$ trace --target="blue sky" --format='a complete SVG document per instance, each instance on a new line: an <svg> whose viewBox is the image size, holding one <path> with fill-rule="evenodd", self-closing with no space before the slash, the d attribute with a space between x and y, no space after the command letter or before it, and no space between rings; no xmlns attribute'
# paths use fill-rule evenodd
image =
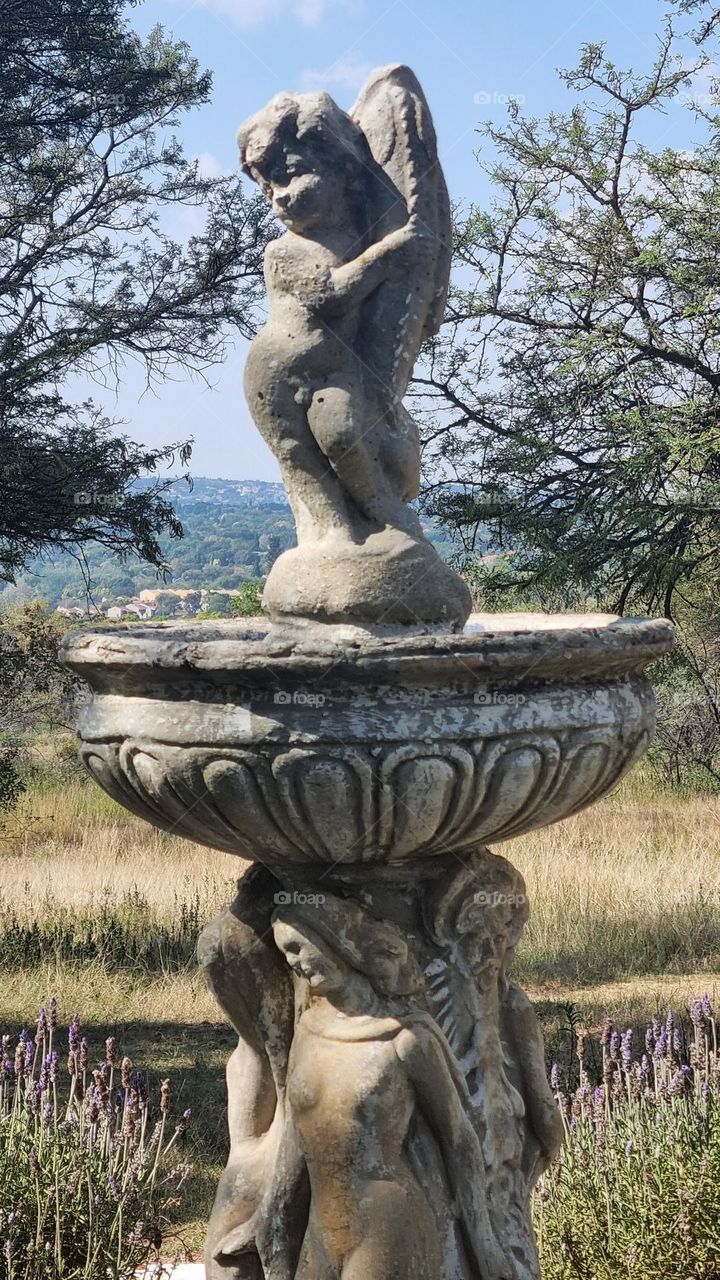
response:
<svg viewBox="0 0 720 1280"><path fill-rule="evenodd" d="M181 134L187 154L199 157L209 172L230 171L237 164L235 136L239 123L281 89L328 89L342 107L350 107L369 70L384 63L402 61L414 68L428 96L437 128L441 156L453 200L487 203L490 192L474 157L479 144L476 128L484 118L502 118L509 97L518 98L534 117L570 107L572 96L557 78L557 68L574 65L578 48L584 41L606 40L610 58L639 72L652 65L665 6L658 0L456 0L147 0L129 15L134 26L143 33L158 22L189 44L202 65L214 72L214 92L210 105L186 118ZM145 395L139 370L126 369L118 393L93 387L92 395L110 413L125 420L127 433L152 446L194 435L193 473L240 479L277 479L277 467L249 418L241 390L245 348L240 344L213 374L211 390L179 373L177 381ZM687 146L691 116L680 111L653 119L654 138L670 145ZM188 235L199 215L189 211L177 219L176 234Z"/></svg>

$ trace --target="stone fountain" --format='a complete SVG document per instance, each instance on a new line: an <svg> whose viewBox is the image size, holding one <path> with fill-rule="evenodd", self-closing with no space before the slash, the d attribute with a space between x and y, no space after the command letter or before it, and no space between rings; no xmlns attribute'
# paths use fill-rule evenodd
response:
<svg viewBox="0 0 720 1280"><path fill-rule="evenodd" d="M419 482L418 432L401 401L421 345L441 322L449 274L450 214L429 108L414 75L393 65L373 74L350 115L325 94L279 95L240 130L242 168L262 187L288 231L268 246L265 266L270 318L249 352L245 387L255 421L278 458L296 519L299 546L278 558L263 597L268 620L83 631L65 639L64 659L93 689L80 722L81 757L102 788L153 825L250 860L233 903L202 933L198 953L209 983L240 1038L227 1069L230 1151L209 1229L208 1280L539 1280L529 1208L531 1189L559 1148L563 1131L545 1073L542 1037L529 1000L509 979L508 969L529 911L521 874L486 846L566 817L604 795L646 750L653 729L653 699L643 669L673 644L668 623L608 616L472 615L469 592L427 543L412 505Z"/></svg>

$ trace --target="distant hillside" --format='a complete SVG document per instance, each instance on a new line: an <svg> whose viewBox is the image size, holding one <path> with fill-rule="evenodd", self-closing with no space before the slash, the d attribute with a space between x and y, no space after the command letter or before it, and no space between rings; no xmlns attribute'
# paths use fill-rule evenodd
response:
<svg viewBox="0 0 720 1280"><path fill-rule="evenodd" d="M277 556L296 541L294 522L283 485L264 481L240 481L198 477L191 490L179 481L172 495L186 534L181 540L166 538L161 542L169 570L164 586L193 590L230 590L239 588L244 582L264 579ZM145 590L164 585L152 568L137 561L123 562L98 545L85 548L92 584L92 599L105 607L123 603ZM66 553L37 561L19 580L17 586L5 589L5 598L43 598L53 605L85 606L86 596L81 570L72 556ZM445 533L426 522L426 532L442 556L451 550Z"/></svg>
<svg viewBox="0 0 720 1280"><path fill-rule="evenodd" d="M203 502L219 503L234 506L288 506L288 501L284 486L279 482L248 480L241 481L218 478L198 477L194 479L192 489L183 482L177 482L173 495L174 504L179 508L184 508L188 503ZM153 483L150 478L136 482L138 488L147 488Z"/></svg>

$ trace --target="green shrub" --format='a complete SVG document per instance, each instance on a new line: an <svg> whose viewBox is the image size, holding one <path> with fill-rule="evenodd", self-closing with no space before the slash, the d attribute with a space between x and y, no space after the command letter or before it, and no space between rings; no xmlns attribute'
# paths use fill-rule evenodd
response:
<svg viewBox="0 0 720 1280"><path fill-rule="evenodd" d="M119 901L110 900L82 909L67 907L50 898L42 905L46 908L30 922L0 899L0 970L25 970L43 963L85 963L96 961L113 970L120 968L145 972L178 972L196 963L196 944L201 925L201 905L199 895L177 902L172 917L161 919L138 889L125 893Z"/></svg>

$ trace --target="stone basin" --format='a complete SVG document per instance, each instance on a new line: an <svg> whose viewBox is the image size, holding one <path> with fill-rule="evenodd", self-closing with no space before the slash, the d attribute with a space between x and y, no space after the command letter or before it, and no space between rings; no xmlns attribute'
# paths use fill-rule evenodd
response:
<svg viewBox="0 0 720 1280"><path fill-rule="evenodd" d="M323 641L282 638L262 620L83 630L64 639L63 659L91 688L92 696L79 712L80 757L99 784L122 805L160 828L281 870L299 864L399 864L503 840L567 817L605 795L644 752L654 729L654 698L643 669L673 646L673 628L668 622L599 615L475 614L463 632L376 637L338 629Z"/></svg>

